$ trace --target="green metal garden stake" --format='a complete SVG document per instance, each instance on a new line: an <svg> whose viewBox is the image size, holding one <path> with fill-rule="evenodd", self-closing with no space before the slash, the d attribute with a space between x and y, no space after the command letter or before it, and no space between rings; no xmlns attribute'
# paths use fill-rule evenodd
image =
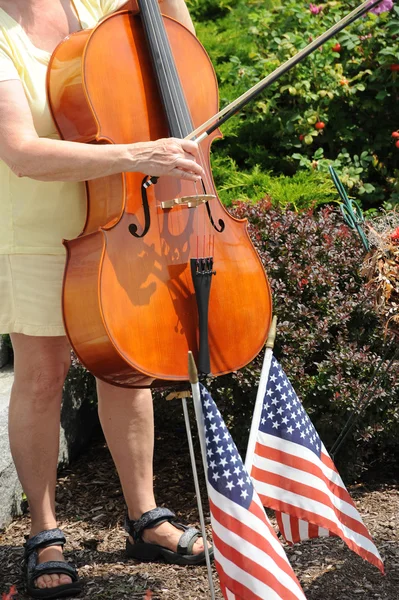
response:
<svg viewBox="0 0 399 600"><path fill-rule="evenodd" d="M340 205L341 212L345 221L350 228L356 230L366 251L368 252L370 248L367 238L361 226L365 221L362 209L358 203L354 200L349 198L338 176L332 166L329 166L329 170L342 202Z"/></svg>

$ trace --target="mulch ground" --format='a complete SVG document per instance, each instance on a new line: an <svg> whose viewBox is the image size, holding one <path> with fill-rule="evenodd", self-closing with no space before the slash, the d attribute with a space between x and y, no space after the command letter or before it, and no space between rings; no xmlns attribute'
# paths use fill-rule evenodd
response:
<svg viewBox="0 0 399 600"><path fill-rule="evenodd" d="M110 456L103 439L99 434L84 455L60 473L57 492L57 504L59 524L67 536L66 557L77 565L84 584L82 599L109 600L141 600L145 598L168 600L196 600L210 598L206 567L180 567L163 564L138 563L124 558L125 535L123 529L124 505L121 488ZM304 543L293 548L286 547L287 554L309 600L332 600L383 599L398 600L399 596L399 483L353 486L349 490L385 562L385 576L348 549L338 538L327 538ZM158 419L155 461L155 486L158 503L172 508L184 523L198 525L198 514L184 426L178 417L172 420ZM15 520L0 536L0 593L8 592L13 584L19 592L15 599L24 600L29 597L24 594L20 568L24 536L29 530L29 519L27 515ZM222 599L215 570L213 576L218 600Z"/></svg>

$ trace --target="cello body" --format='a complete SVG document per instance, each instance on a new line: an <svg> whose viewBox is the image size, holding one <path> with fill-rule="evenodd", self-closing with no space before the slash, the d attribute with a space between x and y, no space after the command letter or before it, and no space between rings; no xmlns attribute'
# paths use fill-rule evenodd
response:
<svg viewBox="0 0 399 600"><path fill-rule="evenodd" d="M193 183L164 176L147 189L148 215L143 205L142 184L146 173L123 173L87 182L87 217L83 231L76 239L65 241L67 256L63 288L63 310L66 333L79 359L97 377L112 384L130 387L152 387L188 380L187 354L190 349L197 359L199 342L197 302L189 260L199 252L212 253L214 271L207 310L210 370L215 376L239 369L252 360L263 347L271 320L271 295L268 281L260 260L248 236L246 222L232 217L217 199L193 207L165 204L165 200L193 196ZM58 46L51 59L48 75L48 90L51 110L61 137L71 141L98 144L123 144L153 140L171 136L156 80L140 15L127 9L105 18L96 28L72 34ZM171 18L162 17L193 124L198 127L218 111L218 91L214 70L202 45L186 28ZM209 174L206 193L216 196L209 161L211 141L220 133L216 132L201 143L203 166ZM203 233L204 222L213 235Z"/></svg>

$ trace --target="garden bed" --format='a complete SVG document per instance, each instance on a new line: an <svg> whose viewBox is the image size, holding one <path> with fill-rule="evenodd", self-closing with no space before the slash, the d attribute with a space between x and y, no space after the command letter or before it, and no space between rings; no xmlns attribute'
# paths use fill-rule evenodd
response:
<svg viewBox="0 0 399 600"><path fill-rule="evenodd" d="M146 598L169 600L197 600L209 598L206 567L180 567L161 564L142 564L125 559L123 551L125 535L123 531L124 504L121 489L110 456L103 439L99 437L88 452L61 474L58 484L57 505L60 524L67 536L67 557L76 563L84 583L83 599L110 600L139 600ZM347 548L339 539L331 538L316 540L286 550L308 600L346 600L359 599L397 600L399 583L399 537L398 532L399 486L396 482L375 486L358 485L350 488L351 494L385 561L386 575L382 577L378 570L361 559ZM178 428L173 432L160 432L156 444L155 479L156 493L159 502L174 509L184 522L197 524L197 510L186 439L183 431ZM20 572L24 536L29 530L29 516L23 516L12 523L0 536L0 594L15 585L18 591L18 600L26 600ZM215 577L218 600L222 598Z"/></svg>

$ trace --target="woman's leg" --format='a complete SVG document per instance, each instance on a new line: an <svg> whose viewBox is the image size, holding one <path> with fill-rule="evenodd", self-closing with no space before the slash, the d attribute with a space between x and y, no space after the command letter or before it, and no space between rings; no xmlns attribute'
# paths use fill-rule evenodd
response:
<svg viewBox="0 0 399 600"><path fill-rule="evenodd" d="M156 507L153 489L153 466L154 428L152 399L150 390L138 389L128 389L110 385L97 379L97 389L100 420L108 446L116 466L120 479L130 518L136 520L145 512ZM144 531L143 538L148 542L157 543L175 552L182 532L169 523L165 522L156 527ZM193 553L203 552L203 542L201 538L194 544Z"/></svg>
<svg viewBox="0 0 399 600"><path fill-rule="evenodd" d="M56 475L59 446L60 414L63 384L70 365L70 347L66 337L38 337L13 333L11 337L14 351L14 383L12 388L9 415L9 434L11 451L19 478L29 503L31 519L31 537L41 531L56 528L55 499ZM72 582L69 576L62 575L45 575L37 579L36 584L39 588L50 587ZM63 560L60 546L39 549L39 561Z"/></svg>

